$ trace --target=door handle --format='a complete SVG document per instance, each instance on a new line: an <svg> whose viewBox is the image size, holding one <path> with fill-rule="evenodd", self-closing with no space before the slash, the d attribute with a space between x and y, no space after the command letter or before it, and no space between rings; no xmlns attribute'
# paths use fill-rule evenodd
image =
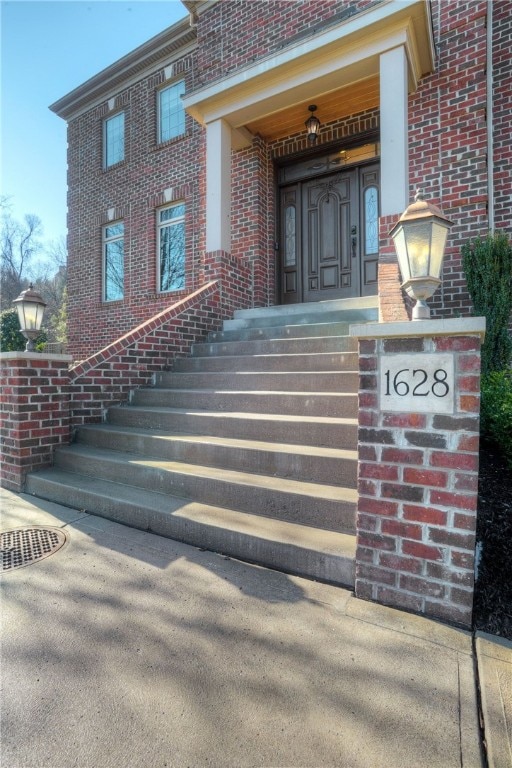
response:
<svg viewBox="0 0 512 768"><path fill-rule="evenodd" d="M354 224L351 228L351 237L352 253L352 257L355 258L356 257L357 237L357 228Z"/></svg>

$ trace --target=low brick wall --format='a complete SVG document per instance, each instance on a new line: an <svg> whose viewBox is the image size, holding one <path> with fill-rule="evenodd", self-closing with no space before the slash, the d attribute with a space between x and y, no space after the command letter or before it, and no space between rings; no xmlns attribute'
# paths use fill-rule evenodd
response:
<svg viewBox="0 0 512 768"><path fill-rule="evenodd" d="M479 441L480 346L485 322L479 317L466 320L411 322L351 327L351 334L359 337L360 387L359 400L359 487L355 592L358 597L417 612L465 626L471 626L473 598ZM447 393L449 379L442 366L453 365L453 412L438 413L436 397ZM400 374L382 381L388 360L399 360ZM404 397L417 389L418 410L409 401L401 412L400 397ZM398 392L391 411L383 395L388 393L390 382ZM427 377L428 365L434 363L433 396L429 397ZM407 373L417 374L414 387L406 382ZM435 370L435 359L441 360L439 370Z"/></svg>
<svg viewBox="0 0 512 768"><path fill-rule="evenodd" d="M209 331L219 328L227 310L222 306L218 281L212 281L136 328L93 356L70 368L71 356L18 352L0 353L2 373L2 399L0 429L1 451L0 482L2 486L18 492L23 491L26 473L52 465L54 447L69 443L72 436L72 430L81 424L102 421L110 405L128 400L131 390L150 383L155 372L170 367L174 357L189 355L192 344L203 339Z"/></svg>
<svg viewBox="0 0 512 768"><path fill-rule="evenodd" d="M2 399L0 421L1 456L0 469L0 481L2 486L15 491L22 490L25 476L28 472L51 465L54 447L70 441L70 425L69 356L55 355L40 355L30 352L5 352L0 355L2 374Z"/></svg>
<svg viewBox="0 0 512 768"><path fill-rule="evenodd" d="M73 429L83 424L102 421L109 406L127 400L132 390L150 383L156 371L169 369L174 358L189 355L192 344L204 339L209 331L218 329L228 310L222 306L218 281L212 281L115 341L103 350L70 369L71 420Z"/></svg>

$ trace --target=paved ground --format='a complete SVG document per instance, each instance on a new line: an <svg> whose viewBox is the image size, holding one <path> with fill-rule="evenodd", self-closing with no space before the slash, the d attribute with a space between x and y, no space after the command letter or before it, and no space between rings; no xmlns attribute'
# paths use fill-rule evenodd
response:
<svg viewBox="0 0 512 768"><path fill-rule="evenodd" d="M34 524L63 528L70 538L65 546L51 557L2 576L2 768L203 768L264 768L452 768L482 766L471 634L356 599L347 591L255 567L128 528L56 505L2 491L2 531ZM507 767L512 707L507 708L511 663L510 647L483 636L479 641L486 656L480 674L489 677L488 700L496 710L495 768ZM501 695L498 704L493 693L497 668Z"/></svg>

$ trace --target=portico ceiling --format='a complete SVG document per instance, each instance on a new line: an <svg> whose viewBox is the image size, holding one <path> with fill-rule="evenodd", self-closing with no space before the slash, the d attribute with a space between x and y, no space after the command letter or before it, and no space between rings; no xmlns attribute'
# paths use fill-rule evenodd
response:
<svg viewBox="0 0 512 768"><path fill-rule="evenodd" d="M316 116L320 119L322 127L345 116L356 114L375 107L379 106L379 79L375 75L366 79L323 95L314 98L314 102L317 107ZM258 135L269 141L296 134L305 130L305 121L309 116L308 107L312 100L307 100L292 106L287 109L248 123L245 127L249 130L252 135Z"/></svg>
<svg viewBox="0 0 512 768"><path fill-rule="evenodd" d="M286 48L277 54L191 93L184 98L185 109L199 122L206 125L222 118L232 129L234 148L249 145L253 135L259 134L268 139L303 130L308 104L315 103L318 107L318 117L325 123L347 114L379 104L379 76L380 54L403 45L407 55L409 91L414 91L420 78L434 70L434 52L429 6L426 0L387 0L360 14Z"/></svg>

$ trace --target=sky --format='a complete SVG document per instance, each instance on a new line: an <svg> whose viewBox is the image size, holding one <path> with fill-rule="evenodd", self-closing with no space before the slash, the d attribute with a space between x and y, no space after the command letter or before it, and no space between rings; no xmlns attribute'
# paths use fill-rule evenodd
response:
<svg viewBox="0 0 512 768"><path fill-rule="evenodd" d="M0 195L9 198L10 213L21 222L25 214L36 214L43 223L43 239L46 243L59 241L66 233L66 123L49 110L50 105L129 52L187 15L187 11L179 0L31 0L0 0L1 65L0 98Z"/></svg>

